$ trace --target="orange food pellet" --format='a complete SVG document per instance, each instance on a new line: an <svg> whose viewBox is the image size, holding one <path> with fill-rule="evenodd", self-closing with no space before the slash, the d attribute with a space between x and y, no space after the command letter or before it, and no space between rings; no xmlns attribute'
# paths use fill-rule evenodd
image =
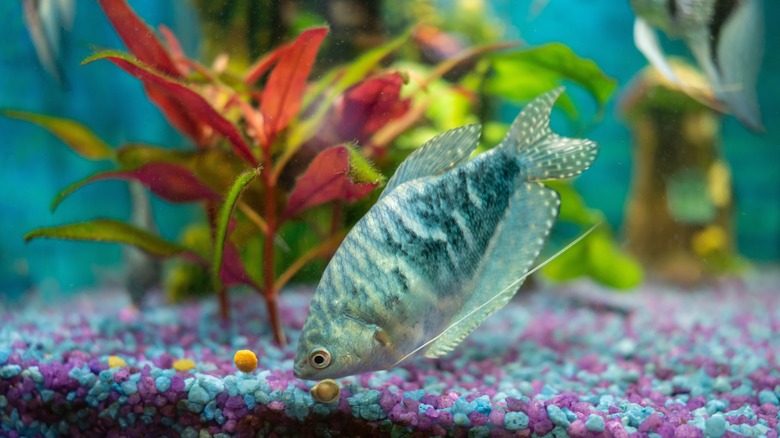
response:
<svg viewBox="0 0 780 438"><path fill-rule="evenodd" d="M235 353L234 358L234 362L237 368L242 372L249 373L253 371L257 368L258 362L257 355L256 357L255 353L249 350L240 350Z"/></svg>
<svg viewBox="0 0 780 438"><path fill-rule="evenodd" d="M195 364L193 360L185 358L184 359L180 359L176 360L173 364L173 368L178 371L187 371L195 368Z"/></svg>

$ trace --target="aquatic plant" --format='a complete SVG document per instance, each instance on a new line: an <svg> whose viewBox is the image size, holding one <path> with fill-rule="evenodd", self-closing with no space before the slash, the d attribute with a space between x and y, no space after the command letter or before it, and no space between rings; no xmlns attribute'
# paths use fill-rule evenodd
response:
<svg viewBox="0 0 780 438"><path fill-rule="evenodd" d="M112 179L137 180L159 197L172 203L200 203L206 211L209 247L168 240L118 220L100 219L33 230L24 239L49 238L115 242L132 245L160 258L178 257L206 268L220 299L222 318L230 318L226 288L242 284L256 290L265 300L277 343L286 342L278 313L277 294L304 266L317 259L329 257L344 237L343 205L362 199L383 182L383 175L366 157L382 158L391 141L419 120L422 114L410 110L410 99L400 94L408 78L396 70L381 69L380 62L404 43L408 33L370 51L349 64L330 71L314 82L308 79L328 29L322 26L305 30L296 39L265 54L241 75L229 73L221 57L209 68L186 56L172 31L161 25L162 41L123 0L100 0L100 5L130 53L112 50L97 52L82 63L108 61L140 80L149 99L160 109L169 122L194 144L194 150L179 150L131 143L113 149L80 122L16 111L5 111L5 115L33 122L49 130L85 159L113 161L116 168L89 176L68 186L55 197L52 210L77 189L96 181ZM441 65L420 81L422 89L462 61L504 45L497 45L470 50ZM323 227L306 215L323 213L314 207L330 204L330 226ZM288 231L296 237L294 252L289 250L285 236ZM279 248L286 263L277 270ZM292 223L305 224L304 238Z"/></svg>
<svg viewBox="0 0 780 438"><path fill-rule="evenodd" d="M141 81L150 100L158 106L168 120L195 144L195 150L183 151L133 144L113 150L83 125L67 120L19 112L5 112L10 116L25 119L45 127L87 159L113 159L117 169L92 175L69 186L56 197L52 209L78 188L95 181L109 179L138 180L162 199L172 202L201 202L205 207L214 244L210 255L164 239L124 223L104 219L35 230L24 236L27 240L40 237L119 242L134 245L158 257L181 256L210 268L211 278L222 299L223 317L229 316L225 288L243 283L261 292L267 303L277 342L285 342L276 311L276 293L306 262L334 250L342 235L338 228L277 277L274 262L274 246L282 224L311 208L335 200L354 201L365 196L382 182L382 175L348 141L355 139L351 132L338 132L326 142L319 139L320 128L330 114L338 112L347 120L356 111L369 119L359 140L372 135L371 129L388 123L406 112L406 101L399 96L403 82L397 72L375 71L380 60L394 47L388 45L317 83L305 96L307 81L319 47L327 33L327 28L306 29L295 41L277 48L252 65L242 78L220 75L220 68L207 68L186 57L172 33L164 27L159 30L168 44L163 44L123 0L101 0L101 6L130 52L102 51L85 60L85 64L100 60L110 61ZM286 165L302 147L314 155L297 180L284 187L280 181ZM262 267L251 267L242 259L241 248L245 242L258 243L263 247ZM364 105L360 108L348 107L353 101ZM267 79L264 88L258 84L265 75ZM254 223L255 231L244 225Z"/></svg>

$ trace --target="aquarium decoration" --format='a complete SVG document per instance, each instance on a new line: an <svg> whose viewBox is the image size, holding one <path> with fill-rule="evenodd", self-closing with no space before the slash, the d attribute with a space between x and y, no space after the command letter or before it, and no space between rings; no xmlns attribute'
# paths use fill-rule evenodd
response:
<svg viewBox="0 0 780 438"><path fill-rule="evenodd" d="M712 276L728 272L740 266L734 246L732 215L733 201L730 170L720 150L720 117L713 108L719 105L702 76L682 61L673 64L677 76L685 78L686 83L699 85L685 91L652 68L645 69L635 78L623 97L621 107L633 131L635 140L633 181L625 218L626 235L629 249L652 274L664 279L684 284L691 284Z"/></svg>

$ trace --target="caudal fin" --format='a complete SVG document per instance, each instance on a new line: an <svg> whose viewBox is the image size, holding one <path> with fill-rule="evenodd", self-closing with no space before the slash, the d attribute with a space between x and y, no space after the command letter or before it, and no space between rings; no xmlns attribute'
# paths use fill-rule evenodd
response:
<svg viewBox="0 0 780 438"><path fill-rule="evenodd" d="M598 154L598 144L590 140L563 137L553 133L549 126L551 111L555 101L565 88L561 87L540 96L527 105L514 121L507 135L499 146L520 160L528 181L559 179L569 178L577 175L588 169Z"/></svg>
<svg viewBox="0 0 780 438"><path fill-rule="evenodd" d="M764 25L763 0L749 0L740 3L722 28L717 47L717 53L720 70L720 89L716 89L716 96L727 104L732 113L746 126L756 132L763 132L764 128L761 117L756 91L757 81L764 49Z"/></svg>

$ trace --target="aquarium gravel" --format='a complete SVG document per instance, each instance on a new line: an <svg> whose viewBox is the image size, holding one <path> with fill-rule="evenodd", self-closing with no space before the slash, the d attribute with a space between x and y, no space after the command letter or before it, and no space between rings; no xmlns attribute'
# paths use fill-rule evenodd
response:
<svg viewBox="0 0 780 438"><path fill-rule="evenodd" d="M692 290L646 285L634 293L620 294L583 283L525 293L491 318L450 355L436 360L422 359L398 369L340 379L342 390L337 403L315 403L308 391L315 382L299 381L292 376L292 357L311 293L290 290L282 294L283 316L291 344L282 350L273 345L260 298L253 295L233 296L233 325L221 324L214 301L174 307L159 306L138 314L127 310L124 296L115 291L84 297L62 306L3 313L0 319L0 436L238 436L339 435L574 436L777 436L780 389L780 300L778 272L762 272ZM232 356L239 349L254 350L259 360L258 368L248 374L236 370Z"/></svg>

